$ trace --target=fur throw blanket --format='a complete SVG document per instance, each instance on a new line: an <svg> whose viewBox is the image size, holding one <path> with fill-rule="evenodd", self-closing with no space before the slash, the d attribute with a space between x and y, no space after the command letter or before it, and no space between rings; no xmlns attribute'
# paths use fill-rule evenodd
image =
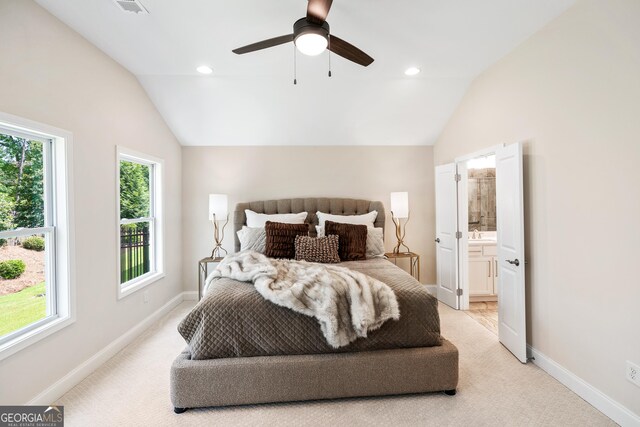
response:
<svg viewBox="0 0 640 427"><path fill-rule="evenodd" d="M360 337L366 337L368 332L380 328L383 323L390 319L398 320L400 315L397 299L391 288L383 282L344 267L300 261L271 259L260 253L252 251L243 251L238 253L228 255L208 277L206 287L210 285L212 280L222 277L253 283L257 291L267 300L276 304L317 319L328 344L335 348L345 346Z"/></svg>

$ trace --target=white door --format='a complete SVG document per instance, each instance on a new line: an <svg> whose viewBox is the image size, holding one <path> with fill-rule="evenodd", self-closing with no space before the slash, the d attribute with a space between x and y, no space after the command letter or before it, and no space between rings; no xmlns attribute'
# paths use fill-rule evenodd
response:
<svg viewBox="0 0 640 427"><path fill-rule="evenodd" d="M522 154L522 147L519 143L499 148L496 153L497 233L497 271L498 285L499 341L516 356L521 362L526 363L525 270L524 234L523 185Z"/></svg>
<svg viewBox="0 0 640 427"><path fill-rule="evenodd" d="M459 308L457 289L458 289L458 266L457 257L458 253L456 233L458 228L456 165L452 163L436 167L435 175L436 231L436 243L437 295L439 300L455 309Z"/></svg>
<svg viewBox="0 0 640 427"><path fill-rule="evenodd" d="M469 296L471 292L469 285L469 271L470 249L468 238L469 233L468 218L469 201L468 194L468 172L467 161L463 162L457 162L456 166L459 179L457 187L458 195L458 227L462 234L461 238L458 239L458 286L460 290L459 305L459 310L469 310Z"/></svg>

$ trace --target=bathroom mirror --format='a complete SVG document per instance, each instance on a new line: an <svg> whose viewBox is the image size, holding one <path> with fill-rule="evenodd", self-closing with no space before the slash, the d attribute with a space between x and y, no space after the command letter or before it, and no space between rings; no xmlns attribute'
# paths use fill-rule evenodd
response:
<svg viewBox="0 0 640 427"><path fill-rule="evenodd" d="M469 231L496 231L496 179L495 156L493 155L469 160L467 164L468 170L468 219Z"/></svg>

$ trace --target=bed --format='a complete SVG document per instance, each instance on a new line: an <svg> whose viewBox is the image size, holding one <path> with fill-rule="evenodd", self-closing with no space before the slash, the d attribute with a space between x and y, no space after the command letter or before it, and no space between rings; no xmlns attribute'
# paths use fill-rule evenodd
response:
<svg viewBox="0 0 640 427"><path fill-rule="evenodd" d="M318 336L309 338L317 344L310 350L308 342L297 343L295 332L285 340L278 341L275 333L271 339L277 345L265 345L263 340L257 345L249 339L241 352L234 348L216 348L216 358L209 358L209 353L192 351L187 347L176 359L171 368L171 400L176 414L192 408L355 397L391 395L442 391L453 396L458 382L458 351L454 345L440 336L437 303L415 279L385 259L341 263L347 267L387 280L398 296L401 310L400 320L385 324L369 336L337 350L326 347ZM307 198L264 201L237 204L234 216L234 231L240 230L246 224L245 209L267 214L308 212L309 233L315 235L316 211L339 215L360 215L376 210L378 214L374 226L384 228L385 216L383 203L364 200L329 198ZM257 321L250 327L259 340L270 331L259 329L275 322L293 328L307 327L316 320L265 301L256 301L250 310L260 313L259 319L272 319L271 323ZM242 291L250 295L251 284L226 282L227 290L240 293L232 298L242 298ZM209 341L225 336L224 327L217 328L209 326ZM190 314L197 319L214 316L202 313L202 300ZM240 242L235 234L235 250L240 251ZM225 292L222 281L216 292ZM402 327L402 341L395 340ZM194 330L202 330L203 325L197 325ZM293 341L296 345L284 345ZM216 295L207 295L210 300Z"/></svg>

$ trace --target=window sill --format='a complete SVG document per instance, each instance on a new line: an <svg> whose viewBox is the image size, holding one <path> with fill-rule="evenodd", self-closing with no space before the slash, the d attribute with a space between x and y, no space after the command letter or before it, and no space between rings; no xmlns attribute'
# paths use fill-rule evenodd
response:
<svg viewBox="0 0 640 427"><path fill-rule="evenodd" d="M151 284L165 277L165 275L162 271L150 274L148 273L144 275L130 281L124 284L118 285L118 299L121 299Z"/></svg>
<svg viewBox="0 0 640 427"><path fill-rule="evenodd" d="M8 357L58 331L70 325L75 322L75 318L70 316L54 318L39 327L29 331L16 337L10 341L0 345L0 361Z"/></svg>

